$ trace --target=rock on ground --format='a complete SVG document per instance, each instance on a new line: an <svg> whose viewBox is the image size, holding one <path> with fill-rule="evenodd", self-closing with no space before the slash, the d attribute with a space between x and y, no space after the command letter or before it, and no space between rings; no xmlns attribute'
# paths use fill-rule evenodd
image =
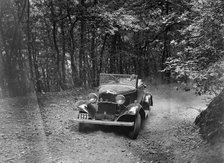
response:
<svg viewBox="0 0 224 163"><path fill-rule="evenodd" d="M199 126L200 130L199 130L202 137L204 139L210 142L216 142L216 141L220 142L221 141L219 140L224 138L224 89L218 96L214 98L210 104L208 106L206 110L202 111L195 121L195 124Z"/></svg>

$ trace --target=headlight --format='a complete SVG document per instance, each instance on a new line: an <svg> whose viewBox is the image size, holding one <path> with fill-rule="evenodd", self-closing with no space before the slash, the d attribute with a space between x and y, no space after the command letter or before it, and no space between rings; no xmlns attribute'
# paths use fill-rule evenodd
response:
<svg viewBox="0 0 224 163"><path fill-rule="evenodd" d="M116 103L120 105L124 104L125 100L125 97L122 95L117 95L115 99L116 99Z"/></svg>
<svg viewBox="0 0 224 163"><path fill-rule="evenodd" d="M88 96L88 98L90 103L94 103L97 102L98 96L94 93L90 93Z"/></svg>

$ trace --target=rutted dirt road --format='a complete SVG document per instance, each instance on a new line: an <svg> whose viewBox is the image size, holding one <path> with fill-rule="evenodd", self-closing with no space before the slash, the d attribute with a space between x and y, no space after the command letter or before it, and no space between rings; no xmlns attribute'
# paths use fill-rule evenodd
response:
<svg viewBox="0 0 224 163"><path fill-rule="evenodd" d="M205 102L202 97L192 95L192 92L184 92L176 91L173 86L161 86L151 91L154 96L154 106L148 118L145 122L137 140L131 140L119 131L120 128L95 126L89 126L87 132L78 132L78 124L71 120L77 116L77 110L74 110L76 101L82 98L82 95L87 93L79 92L57 95L53 94L41 95L39 99L40 110L36 102L25 99L17 101L3 99L0 104L1 127L0 148L0 162L29 162L80 163L103 163L107 162L114 163L118 163L169 162L210 162L215 160L216 162L223 161L222 154L222 149L217 152L208 153L207 156L203 156L202 146L206 147L205 143L201 140L196 129L192 123L199 113L198 109L205 109Z"/></svg>

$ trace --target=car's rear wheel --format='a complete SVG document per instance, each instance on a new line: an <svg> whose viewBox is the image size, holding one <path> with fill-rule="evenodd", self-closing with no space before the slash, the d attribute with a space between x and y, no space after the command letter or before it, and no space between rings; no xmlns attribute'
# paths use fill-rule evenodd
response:
<svg viewBox="0 0 224 163"><path fill-rule="evenodd" d="M139 133L141 126L141 117L139 113L138 113L135 118L134 126L130 129L129 133L129 137L132 139L136 139Z"/></svg>

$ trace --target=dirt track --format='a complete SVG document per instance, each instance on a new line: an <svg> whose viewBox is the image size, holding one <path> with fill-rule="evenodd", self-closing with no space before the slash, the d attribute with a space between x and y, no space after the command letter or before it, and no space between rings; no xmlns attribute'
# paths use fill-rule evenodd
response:
<svg viewBox="0 0 224 163"><path fill-rule="evenodd" d="M77 116L77 111L73 109L77 100L82 98L83 93L72 95L41 95L39 103L41 107L38 109L37 104L31 105L33 101L22 100L27 102L21 104L21 100L18 104L14 100L5 102L5 100L1 100L1 126L2 130L0 143L0 162L37 162L72 163L88 163L92 162L103 163L108 162L112 163L163 162L209 162L214 161L218 162L223 161L221 155L223 151L217 150L221 153L212 153L205 157L200 149L204 144L198 135L197 130L192 123L198 113L198 110L205 108L205 103L202 97L193 96L191 92L184 92L176 91L173 87L161 86L156 89L152 90L154 97L154 107L148 118L145 122L137 140L131 140L127 137L118 128L110 127L88 126L88 132L78 132L78 124L71 120ZM14 115L20 115L15 118ZM20 110L19 112L14 112Z"/></svg>

